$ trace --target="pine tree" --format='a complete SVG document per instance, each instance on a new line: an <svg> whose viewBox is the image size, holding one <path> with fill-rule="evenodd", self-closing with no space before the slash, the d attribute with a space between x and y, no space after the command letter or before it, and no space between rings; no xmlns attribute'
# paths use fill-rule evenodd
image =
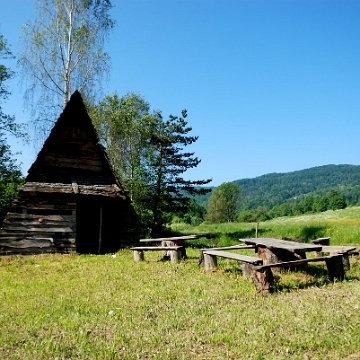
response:
<svg viewBox="0 0 360 360"><path fill-rule="evenodd" d="M186 212L190 203L191 196L204 194L210 190L200 186L210 183L211 179L203 180L185 180L182 176L187 170L198 166L201 161L199 158L195 157L193 152L182 152L185 147L192 144L198 140L198 136L192 136L188 135L192 128L188 126L186 121L187 111L183 109L181 117L171 115L167 121L163 121L160 111L156 115L157 120L151 137L149 142L148 155L149 162L148 173L148 192L146 200L147 206L151 213L151 221L150 226L152 235L158 235L174 214L182 214Z"/></svg>

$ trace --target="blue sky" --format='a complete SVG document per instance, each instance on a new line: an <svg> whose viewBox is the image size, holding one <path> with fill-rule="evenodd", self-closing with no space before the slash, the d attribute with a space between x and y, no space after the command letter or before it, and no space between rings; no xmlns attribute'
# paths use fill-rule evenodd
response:
<svg viewBox="0 0 360 360"><path fill-rule="evenodd" d="M107 48L112 60L112 69L109 82L104 84L105 94L134 92L142 95L151 105L152 109L161 109L164 115L180 115L183 108L188 110L188 122L193 128L193 135L199 135L199 140L189 148L202 160L198 168L188 171L184 176L191 180L213 178L211 185L217 186L224 182L254 177L273 172L286 172L330 164L360 164L360 38L360 2L348 0L114 0L112 14L118 25L112 33ZM8 40L15 55L18 50L22 24L33 19L34 13L31 0L1 0L0 31ZM21 78L9 82L13 95L3 108L7 113L14 114L19 122L27 122L28 116L23 110ZM23 151L18 157L25 175L38 153L33 146L22 144L10 139L14 151ZM16 71L16 61L8 64Z"/></svg>

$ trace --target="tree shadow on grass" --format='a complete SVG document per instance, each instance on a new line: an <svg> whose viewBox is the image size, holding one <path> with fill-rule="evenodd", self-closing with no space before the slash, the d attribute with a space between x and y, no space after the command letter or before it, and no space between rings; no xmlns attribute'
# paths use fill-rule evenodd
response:
<svg viewBox="0 0 360 360"><path fill-rule="evenodd" d="M325 236L326 227L324 226L307 226L303 228L302 229L300 233L300 237L304 242L308 242L315 239L320 238Z"/></svg>
<svg viewBox="0 0 360 360"><path fill-rule="evenodd" d="M275 293L288 292L301 289L306 289L316 287L323 287L332 283L328 276L328 271L325 267L307 264L306 266L297 268L293 267L290 269L278 271L273 271L274 280L273 291ZM223 268L224 273L233 274L242 274L242 270L241 267L234 265L235 266ZM354 276L347 273L345 276L345 281L360 280L359 276Z"/></svg>
<svg viewBox="0 0 360 360"><path fill-rule="evenodd" d="M323 287L332 283L333 282L329 279L328 272L325 266L319 266L307 264L307 265L301 268L294 268L290 270L286 270L283 273L279 272L274 272L274 292L288 292L292 290L312 288L313 287ZM345 274L345 281L359 280L359 277L350 275L351 274Z"/></svg>

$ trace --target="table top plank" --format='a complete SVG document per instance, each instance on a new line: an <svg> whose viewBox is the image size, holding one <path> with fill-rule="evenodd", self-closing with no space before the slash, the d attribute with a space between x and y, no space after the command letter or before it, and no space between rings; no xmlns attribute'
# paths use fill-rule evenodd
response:
<svg viewBox="0 0 360 360"><path fill-rule="evenodd" d="M145 251L166 251L177 250L183 248L182 246L148 246L150 247L142 246L139 247L134 247L130 248L130 250Z"/></svg>
<svg viewBox="0 0 360 360"><path fill-rule="evenodd" d="M144 239L140 239L140 242L155 242L170 241L189 240L195 240L201 238L199 237L203 237L200 235L188 235L188 236L170 237L162 238Z"/></svg>
<svg viewBox="0 0 360 360"><path fill-rule="evenodd" d="M356 250L356 247L354 246L342 246L338 245L340 246L322 246L322 252L330 252L343 253L347 253Z"/></svg>
<svg viewBox="0 0 360 360"><path fill-rule="evenodd" d="M263 246L269 249L283 249L292 252L298 252L317 251L321 251L322 247L321 245L309 244L305 243L301 243L293 241L283 240L272 238L250 238L248 239L239 239L239 241L246 243L244 244L259 246Z"/></svg>

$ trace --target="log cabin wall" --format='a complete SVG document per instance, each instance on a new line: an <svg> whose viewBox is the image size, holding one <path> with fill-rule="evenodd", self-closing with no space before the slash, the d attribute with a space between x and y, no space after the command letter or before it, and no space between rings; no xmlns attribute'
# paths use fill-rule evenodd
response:
<svg viewBox="0 0 360 360"><path fill-rule="evenodd" d="M115 175L86 110L79 93L75 92L58 120L28 173L25 184L21 187L10 211L6 216L0 234L0 254L31 253L51 253L55 252L68 253L74 252L99 254L116 251L122 247L135 245L143 234L130 200Z"/></svg>
<svg viewBox="0 0 360 360"><path fill-rule="evenodd" d="M59 196L55 193L29 191L31 187L27 182L20 190L9 213L7 214L3 223L3 227L0 232L0 254L20 254L55 253L69 253L76 252L76 202L74 196Z"/></svg>

